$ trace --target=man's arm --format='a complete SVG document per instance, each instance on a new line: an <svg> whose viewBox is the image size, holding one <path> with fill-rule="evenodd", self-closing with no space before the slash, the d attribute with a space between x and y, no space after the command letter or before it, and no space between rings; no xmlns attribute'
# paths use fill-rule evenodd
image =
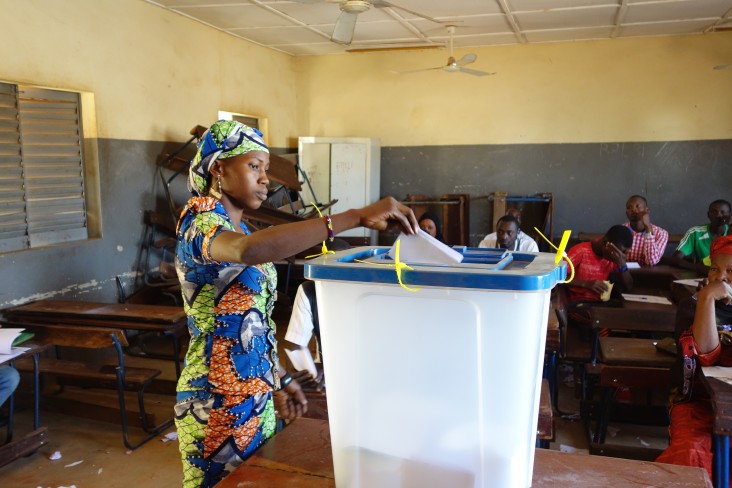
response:
<svg viewBox="0 0 732 488"><path fill-rule="evenodd" d="M677 267L694 271L701 276L707 276L709 268L702 263L695 263L688 260L686 255L681 251L677 249L669 259L670 264Z"/></svg>
<svg viewBox="0 0 732 488"><path fill-rule="evenodd" d="M665 252L668 240L668 233L667 231L656 226L652 226L652 232L645 233L643 237L643 254L646 266L655 266L660 260Z"/></svg>

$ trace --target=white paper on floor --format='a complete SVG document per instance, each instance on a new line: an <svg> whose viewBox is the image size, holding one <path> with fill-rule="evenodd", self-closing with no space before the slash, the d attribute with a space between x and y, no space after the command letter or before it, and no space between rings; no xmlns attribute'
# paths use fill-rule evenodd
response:
<svg viewBox="0 0 732 488"><path fill-rule="evenodd" d="M163 442L168 442L173 440L177 440L178 438L177 432L171 432L167 434L160 440Z"/></svg>
<svg viewBox="0 0 732 488"><path fill-rule="evenodd" d="M589 455L589 450L587 449L578 449L573 446L570 445L560 444L559 448L560 452L571 453L581 454L585 454Z"/></svg>
<svg viewBox="0 0 732 488"><path fill-rule="evenodd" d="M102 473L103 469L104 468L99 468L98 473L96 474L100 475Z"/></svg>
<svg viewBox="0 0 732 488"><path fill-rule="evenodd" d="M62 456L60 452L61 451L54 451L49 457L50 460L57 460L61 458Z"/></svg>
<svg viewBox="0 0 732 488"><path fill-rule="evenodd" d="M639 440L640 444L644 446L645 447L650 447L651 445L651 444L645 441L639 437L636 438Z"/></svg>
<svg viewBox="0 0 732 488"><path fill-rule="evenodd" d="M79 460L79 461L74 462L64 466L66 467L66 468L75 466L80 464L84 461L83 460Z"/></svg>

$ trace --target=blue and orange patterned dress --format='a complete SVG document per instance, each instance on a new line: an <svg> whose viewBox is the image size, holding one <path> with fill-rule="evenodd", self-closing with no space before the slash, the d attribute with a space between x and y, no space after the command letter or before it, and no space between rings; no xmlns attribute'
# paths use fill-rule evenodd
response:
<svg viewBox="0 0 732 488"><path fill-rule="evenodd" d="M218 200L210 197L193 197L188 202L179 222L176 267L180 282L191 340L183 371L178 382L175 415L184 472L184 487L210 487L220 481L274 433L276 422L272 396L274 388L279 386L274 323L270 318L276 296L276 272L272 263L253 266L213 261L209 254L211 243L222 232L234 230L234 225ZM238 223L245 232L250 233L243 223Z"/></svg>

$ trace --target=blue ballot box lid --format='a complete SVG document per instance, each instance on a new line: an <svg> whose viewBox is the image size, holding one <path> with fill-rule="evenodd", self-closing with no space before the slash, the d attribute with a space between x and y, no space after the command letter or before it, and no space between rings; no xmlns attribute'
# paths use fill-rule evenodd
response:
<svg viewBox="0 0 732 488"><path fill-rule="evenodd" d="M508 251L501 249L471 248L463 246L453 246L463 257L462 262L448 265L423 264L408 262L412 270L402 269L402 282L409 287L433 287L528 291L549 290L566 278L567 270L565 261L555 264L555 255L551 253L525 253ZM354 248L317 257L305 262L304 272L306 279L399 285L394 267L395 261L388 256L389 246L367 246Z"/></svg>

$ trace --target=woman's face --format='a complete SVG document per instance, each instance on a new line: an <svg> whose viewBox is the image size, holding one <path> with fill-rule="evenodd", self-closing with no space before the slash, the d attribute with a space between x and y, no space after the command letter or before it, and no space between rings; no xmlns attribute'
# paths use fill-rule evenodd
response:
<svg viewBox="0 0 732 488"><path fill-rule="evenodd" d="M728 254L717 254L712 260L710 269L708 273L708 278L710 282L716 282L723 281L728 283L732 283L732 255Z"/></svg>
<svg viewBox="0 0 732 488"><path fill-rule="evenodd" d="M419 222L419 227L433 237L437 237L437 229L434 221L430 219L426 218Z"/></svg>
<svg viewBox="0 0 732 488"><path fill-rule="evenodd" d="M270 165L268 153L261 151L251 151L244 154L217 161L220 172L222 193L235 205L240 208L258 209L267 197L267 186L269 182L267 174ZM212 185L216 185L216 174L212 170L213 178Z"/></svg>

